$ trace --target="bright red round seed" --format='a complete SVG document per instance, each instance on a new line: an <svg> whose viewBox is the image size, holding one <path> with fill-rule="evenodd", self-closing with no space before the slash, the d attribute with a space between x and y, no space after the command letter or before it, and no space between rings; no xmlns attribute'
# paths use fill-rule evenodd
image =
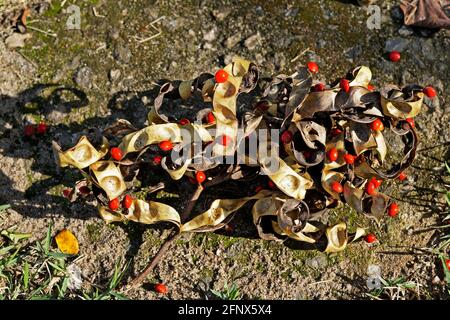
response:
<svg viewBox="0 0 450 320"><path fill-rule="evenodd" d="M281 136L281 140L283 144L287 144L291 142L293 137L293 134L288 130L287 130L283 132Z"/></svg>
<svg viewBox="0 0 450 320"><path fill-rule="evenodd" d="M393 203L389 206L388 211L388 215L391 217L396 217L399 212L399 206L395 203Z"/></svg>
<svg viewBox="0 0 450 320"><path fill-rule="evenodd" d="M348 93L350 89L350 84L349 80L345 79L341 79L340 82L340 88L346 92Z"/></svg>
<svg viewBox="0 0 450 320"><path fill-rule="evenodd" d="M341 129L337 128L332 128L330 132L332 136L336 136L342 133L343 131Z"/></svg>
<svg viewBox="0 0 450 320"><path fill-rule="evenodd" d="M211 112L209 112L206 117L207 122L210 124L216 123L215 122L215 117L213 113Z"/></svg>
<svg viewBox="0 0 450 320"><path fill-rule="evenodd" d="M34 135L35 133L35 129L34 125L26 125L24 128L24 135L28 137L30 137Z"/></svg>
<svg viewBox="0 0 450 320"><path fill-rule="evenodd" d="M123 153L121 149L116 147L112 147L114 148L111 148L111 155L114 160L119 161L123 158Z"/></svg>
<svg viewBox="0 0 450 320"><path fill-rule="evenodd" d="M407 118L406 121L412 128L415 128L415 120L412 118Z"/></svg>
<svg viewBox="0 0 450 320"><path fill-rule="evenodd" d="M398 175L398 179L401 181L403 181L408 178L407 177L406 173L402 172L401 172L399 176Z"/></svg>
<svg viewBox="0 0 450 320"><path fill-rule="evenodd" d="M41 134L45 134L47 130L47 126L44 122L40 122L37 127L36 129L37 133Z"/></svg>
<svg viewBox="0 0 450 320"><path fill-rule="evenodd" d="M227 81L229 76L228 74L225 70L221 69L215 73L215 79L216 83L223 83Z"/></svg>
<svg viewBox="0 0 450 320"><path fill-rule="evenodd" d="M166 141L161 141L159 144L159 148L163 151L168 151L172 150L173 146L172 142L168 140L164 140Z"/></svg>
<svg viewBox="0 0 450 320"><path fill-rule="evenodd" d="M429 98L434 98L437 94L436 90L432 87L430 86L428 86L423 89L423 93Z"/></svg>
<svg viewBox="0 0 450 320"><path fill-rule="evenodd" d="M322 83L317 83L314 87L314 91L318 92L319 91L324 91L325 87L326 86Z"/></svg>
<svg viewBox="0 0 450 320"><path fill-rule="evenodd" d="M376 189L376 185L371 181L366 185L366 190L365 190L367 194L371 195L375 194Z"/></svg>
<svg viewBox="0 0 450 320"><path fill-rule="evenodd" d="M450 259L446 259L445 262L446 267L450 272Z"/></svg>
<svg viewBox="0 0 450 320"><path fill-rule="evenodd" d="M196 172L196 181L201 184L202 183L206 180L206 175L203 171L200 171Z"/></svg>
<svg viewBox="0 0 450 320"><path fill-rule="evenodd" d="M157 283L159 284L156 284L154 288L156 292L161 294L165 294L169 291L168 290L167 286L161 283Z"/></svg>
<svg viewBox="0 0 450 320"><path fill-rule="evenodd" d="M356 158L357 157L353 155L346 153L348 154L345 154L343 158L344 158L344 161L348 164L354 164Z"/></svg>
<svg viewBox="0 0 450 320"><path fill-rule="evenodd" d="M374 184L375 188L381 187L379 186L382 184L382 180L378 180L374 177L372 177L370 181L370 182Z"/></svg>
<svg viewBox="0 0 450 320"><path fill-rule="evenodd" d="M365 237L365 241L368 243L372 243L376 241L377 241L377 239L375 235L371 233L369 234Z"/></svg>
<svg viewBox="0 0 450 320"><path fill-rule="evenodd" d="M114 211L118 209L120 204L119 200L120 199L116 198L110 201L109 202L109 208Z"/></svg>
<svg viewBox="0 0 450 320"><path fill-rule="evenodd" d="M125 196L123 200L123 207L127 209L130 208L133 202L133 198L129 195L128 194L126 195Z"/></svg>
<svg viewBox="0 0 450 320"><path fill-rule="evenodd" d="M310 72L315 73L317 73L319 71L319 67L318 67L317 63L311 61L307 63L307 66Z"/></svg>
<svg viewBox="0 0 450 320"><path fill-rule="evenodd" d="M381 120L377 118L377 119L372 122L370 127L371 127L372 130L377 131L382 131L384 129L384 125L382 121Z"/></svg>
<svg viewBox="0 0 450 320"><path fill-rule="evenodd" d="M367 88L369 91L373 91L375 88L376 87L370 84L369 85L368 83Z"/></svg>
<svg viewBox="0 0 450 320"><path fill-rule="evenodd" d="M180 120L179 123L181 125L185 125L190 124L190 121L186 118L184 118Z"/></svg>
<svg viewBox="0 0 450 320"><path fill-rule="evenodd" d="M389 55L389 59L393 62L397 62L401 59L401 55L400 52L396 51L391 51Z"/></svg>
<svg viewBox="0 0 450 320"><path fill-rule="evenodd" d="M327 153L327 156L330 161L336 161L338 158L339 154L337 149L335 148L330 149Z"/></svg>
<svg viewBox="0 0 450 320"><path fill-rule="evenodd" d="M339 182L335 181L336 182L332 182L331 187L334 192L338 193L342 193L343 191L343 187Z"/></svg>

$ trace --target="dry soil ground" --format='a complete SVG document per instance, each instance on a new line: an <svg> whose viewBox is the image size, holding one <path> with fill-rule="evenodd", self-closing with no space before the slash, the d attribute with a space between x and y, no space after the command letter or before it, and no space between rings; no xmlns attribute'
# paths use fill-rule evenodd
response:
<svg viewBox="0 0 450 320"><path fill-rule="evenodd" d="M10 203L12 208L1 214L0 230L16 225L20 231L33 233L32 240L42 238L51 222L55 229L69 228L79 238L82 258L78 263L86 280L102 284L110 277L116 261L133 260L125 281L143 268L158 248L166 234L164 226L150 227L135 224L105 225L93 207L81 202L70 204L61 194L74 181L70 170L58 171L54 163L50 143L53 137L80 132L88 128L105 127L119 117L143 127L147 110L155 96L154 83L162 79L190 79L205 71L214 72L236 54L257 62L263 75L294 72L295 68L314 58L320 66L320 80L331 82L355 66L363 64L372 68L375 85L414 83L434 86L438 91L438 98L427 102L416 122L421 141L417 158L404 183L390 182L383 185L383 190L401 203L401 213L396 219L385 219L379 226L343 206L330 212L325 219L330 221L347 220L352 227L359 225L368 226L378 235L379 243L372 245L361 242L353 244L344 252L329 255L313 250L296 250L279 243L271 243L253 238L253 230L248 231L244 219L249 217L249 211L243 210L233 226L235 231L230 234L201 234L180 239L156 269L148 282L164 281L170 289L168 298L205 298L207 288L220 290L225 283L236 283L246 298L289 299L332 299L367 298L367 269L370 264L379 265L384 279L403 277L418 284L421 290L408 294L408 298L447 299L442 267L437 257L417 248L432 248L443 234L432 228L439 225L446 210L443 193L446 172L443 161L449 159L450 125L448 100L450 39L448 30L432 33L402 27L400 12L395 1L378 1L382 13L381 29L368 30L366 9L345 1L306 0L302 1L194 1L93 0L89 1L34 1L29 31L32 35L25 47L12 50L6 48L3 40L9 35L8 23L23 1L2 1L0 51L0 203ZM46 137L33 141L23 139L23 126L28 121L36 123L41 118L51 126ZM72 2L79 6L81 15L80 30L68 30L66 24L70 14L63 12ZM155 293L146 286L128 293L131 298L159 299ZM402 51L402 61L394 65L385 58L386 51L394 47ZM153 39L139 44L136 37L145 38L156 35ZM394 142L390 147L393 154L397 148ZM53 84L67 88L60 91Z"/></svg>

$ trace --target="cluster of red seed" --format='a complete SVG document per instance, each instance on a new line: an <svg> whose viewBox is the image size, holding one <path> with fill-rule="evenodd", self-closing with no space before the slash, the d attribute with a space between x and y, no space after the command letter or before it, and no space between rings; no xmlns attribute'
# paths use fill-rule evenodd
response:
<svg viewBox="0 0 450 320"><path fill-rule="evenodd" d="M46 133L48 128L46 124L47 123L41 122L37 125L34 125L30 124L25 126L24 129L24 135L27 137L31 137L35 135L36 133L42 135Z"/></svg>

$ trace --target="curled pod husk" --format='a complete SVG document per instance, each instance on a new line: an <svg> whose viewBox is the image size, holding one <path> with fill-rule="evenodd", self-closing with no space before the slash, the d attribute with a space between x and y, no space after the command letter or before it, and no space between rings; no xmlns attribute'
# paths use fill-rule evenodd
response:
<svg viewBox="0 0 450 320"><path fill-rule="evenodd" d="M327 246L325 250L326 253L338 252L344 250L349 242L352 242L360 238L365 235L365 230L362 228L357 228L356 233L351 235L348 234L347 229L347 225L343 222L327 228L326 232L326 236L328 241Z"/></svg>
<svg viewBox="0 0 450 320"><path fill-rule="evenodd" d="M109 148L109 144L107 139L103 137L102 143L99 150L98 150L91 144L86 136L82 136L78 142L75 146L65 151L62 151L60 146L54 141L52 142L52 146L56 162L57 162L58 166L64 167L71 165L82 170L105 156L108 152Z"/></svg>
<svg viewBox="0 0 450 320"><path fill-rule="evenodd" d="M115 199L121 195L126 189L125 182L121 173L119 169L113 161L98 161L90 166L90 171L92 172L99 187L104 190L109 200Z"/></svg>
<svg viewBox="0 0 450 320"><path fill-rule="evenodd" d="M238 199L218 199L214 200L208 210L195 217L191 220L183 224L180 229L180 232L185 232L189 231L194 232L201 232L205 231L205 227L213 227L218 225L222 223L228 216L232 214L239 209L249 201L263 198L263 197L267 196L267 191L262 191L257 194L251 197L246 197ZM210 228L206 229L210 231Z"/></svg>
<svg viewBox="0 0 450 320"><path fill-rule="evenodd" d="M420 111L423 103L424 95L422 92L412 92L409 97L404 91L393 89L388 93L388 97L381 96L381 104L384 115L399 119L403 119L412 118L416 116Z"/></svg>

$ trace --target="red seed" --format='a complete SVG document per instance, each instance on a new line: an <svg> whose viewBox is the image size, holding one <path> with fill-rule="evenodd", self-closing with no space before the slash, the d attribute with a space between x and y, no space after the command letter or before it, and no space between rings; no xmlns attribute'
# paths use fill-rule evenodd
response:
<svg viewBox="0 0 450 320"><path fill-rule="evenodd" d="M365 237L365 241L368 243L372 243L376 241L377 241L377 239L375 235L371 233L369 234Z"/></svg>
<svg viewBox="0 0 450 320"><path fill-rule="evenodd" d="M199 183L203 183L206 179L206 175L203 171L200 171L196 172L196 181Z"/></svg>
<svg viewBox="0 0 450 320"><path fill-rule="evenodd" d="M133 202L133 198L129 195L128 194L126 195L125 196L123 200L123 207L127 209L130 208Z"/></svg>
<svg viewBox="0 0 450 320"><path fill-rule="evenodd" d="M315 73L316 73L320 70L319 69L318 65L314 62L311 61L307 63L307 66L310 72Z"/></svg>
<svg viewBox="0 0 450 320"><path fill-rule="evenodd" d="M367 182L366 189L366 193L370 195L371 195L375 194L376 190L376 186L375 185L371 180L368 184Z"/></svg>
<svg viewBox="0 0 450 320"><path fill-rule="evenodd" d="M172 142L168 140L164 140L166 141L161 141L159 144L159 148L164 151L168 151L172 150L173 146Z"/></svg>
<svg viewBox="0 0 450 320"><path fill-rule="evenodd" d="M398 175L398 179L401 181L404 181L407 177L406 173L402 172L401 172L399 176Z"/></svg>
<svg viewBox="0 0 450 320"><path fill-rule="evenodd" d="M428 86L423 89L423 93L429 98L434 98L437 94L436 90L432 87L430 86Z"/></svg>
<svg viewBox="0 0 450 320"><path fill-rule="evenodd" d="M446 259L445 262L446 267L450 272L450 259Z"/></svg>
<svg viewBox="0 0 450 320"><path fill-rule="evenodd" d="M333 191L337 193L341 193L343 192L343 188L341 184L339 182L335 181L336 182L332 182L331 187Z"/></svg>
<svg viewBox="0 0 450 320"><path fill-rule="evenodd" d="M264 187L260 185L255 188L255 192L257 193L264 189Z"/></svg>
<svg viewBox="0 0 450 320"><path fill-rule="evenodd" d="M317 83L314 87L314 91L324 91L325 87L325 85L321 83Z"/></svg>
<svg viewBox="0 0 450 320"><path fill-rule="evenodd" d="M389 59L393 62L397 62L401 59L401 55L400 52L396 51L391 51L389 55Z"/></svg>
<svg viewBox="0 0 450 320"><path fill-rule="evenodd" d="M111 154L112 158L116 160L116 161L120 161L123 157L123 153L121 149L116 147L112 147L114 148L111 148Z"/></svg>
<svg viewBox="0 0 450 320"><path fill-rule="evenodd" d="M327 156L330 161L336 161L338 158L339 154L337 149L335 148L330 149L327 153Z"/></svg>
<svg viewBox="0 0 450 320"><path fill-rule="evenodd" d="M382 121L379 119L374 120L371 124L371 126L370 126L372 130L377 131L382 131L384 129L384 125Z"/></svg>
<svg viewBox="0 0 450 320"><path fill-rule="evenodd" d="M378 180L374 177L372 177L370 181L372 183L375 185L375 188L381 187L379 186L382 184L382 180L380 180L382 179Z"/></svg>
<svg viewBox="0 0 450 320"><path fill-rule="evenodd" d="M63 192L64 197L68 198L70 195L72 191L72 189L64 189Z"/></svg>
<svg viewBox="0 0 450 320"><path fill-rule="evenodd" d="M47 130L47 126L44 122L40 122L37 127L37 133L41 134L45 134Z"/></svg>
<svg viewBox="0 0 450 320"><path fill-rule="evenodd" d="M349 80L345 79L341 79L340 82L340 88L346 92L348 93L350 89L350 84Z"/></svg>
<svg viewBox="0 0 450 320"><path fill-rule="evenodd" d="M227 81L229 76L228 74L225 70L221 69L215 73L215 79L216 83L223 83Z"/></svg>
<svg viewBox="0 0 450 320"><path fill-rule="evenodd" d="M260 111L265 111L269 109L270 106L268 102L264 100L262 101L258 101L260 102L256 103L255 108L262 110Z"/></svg>
<svg viewBox="0 0 450 320"><path fill-rule="evenodd" d="M114 211L118 209L120 204L119 199L117 198L114 199L109 202L109 208Z"/></svg>
<svg viewBox="0 0 450 320"><path fill-rule="evenodd" d="M415 122L413 118L407 118L406 121L412 128L415 128Z"/></svg>
<svg viewBox="0 0 450 320"><path fill-rule="evenodd" d="M206 117L208 123L211 124L215 123L215 117L213 113L211 112L209 112Z"/></svg>
<svg viewBox="0 0 450 320"><path fill-rule="evenodd" d="M179 123L181 125L186 125L190 123L190 121L186 118L184 118L180 120Z"/></svg>
<svg viewBox="0 0 450 320"><path fill-rule="evenodd" d="M370 84L369 85L368 83L367 88L369 91L373 91L375 88L376 87Z"/></svg>
<svg viewBox="0 0 450 320"><path fill-rule="evenodd" d="M291 142L293 137L293 134L288 130L287 130L283 132L281 136L281 140L283 144L287 144Z"/></svg>
<svg viewBox="0 0 450 320"><path fill-rule="evenodd" d="M219 143L224 146L226 146L230 144L232 140L230 136L226 135L222 135L219 140Z"/></svg>
<svg viewBox="0 0 450 320"><path fill-rule="evenodd" d="M24 128L24 134L25 136L30 137L34 135L35 133L35 127L32 125L26 125Z"/></svg>
<svg viewBox="0 0 450 320"><path fill-rule="evenodd" d="M155 285L155 288L154 286L156 292L161 294L165 294L169 291L168 290L167 286L161 283L159 283Z"/></svg>
<svg viewBox="0 0 450 320"><path fill-rule="evenodd" d="M160 165L160 164L162 160L162 156L157 155L157 157L156 155L153 159L153 164L156 165Z"/></svg>
<svg viewBox="0 0 450 320"><path fill-rule="evenodd" d="M344 155L344 161L348 164L354 164L354 162L356 158L356 156L352 155L347 153L347 154Z"/></svg>
<svg viewBox="0 0 450 320"><path fill-rule="evenodd" d="M388 211L388 215L391 217L396 217L399 212L399 206L395 203L393 203L389 206Z"/></svg>

